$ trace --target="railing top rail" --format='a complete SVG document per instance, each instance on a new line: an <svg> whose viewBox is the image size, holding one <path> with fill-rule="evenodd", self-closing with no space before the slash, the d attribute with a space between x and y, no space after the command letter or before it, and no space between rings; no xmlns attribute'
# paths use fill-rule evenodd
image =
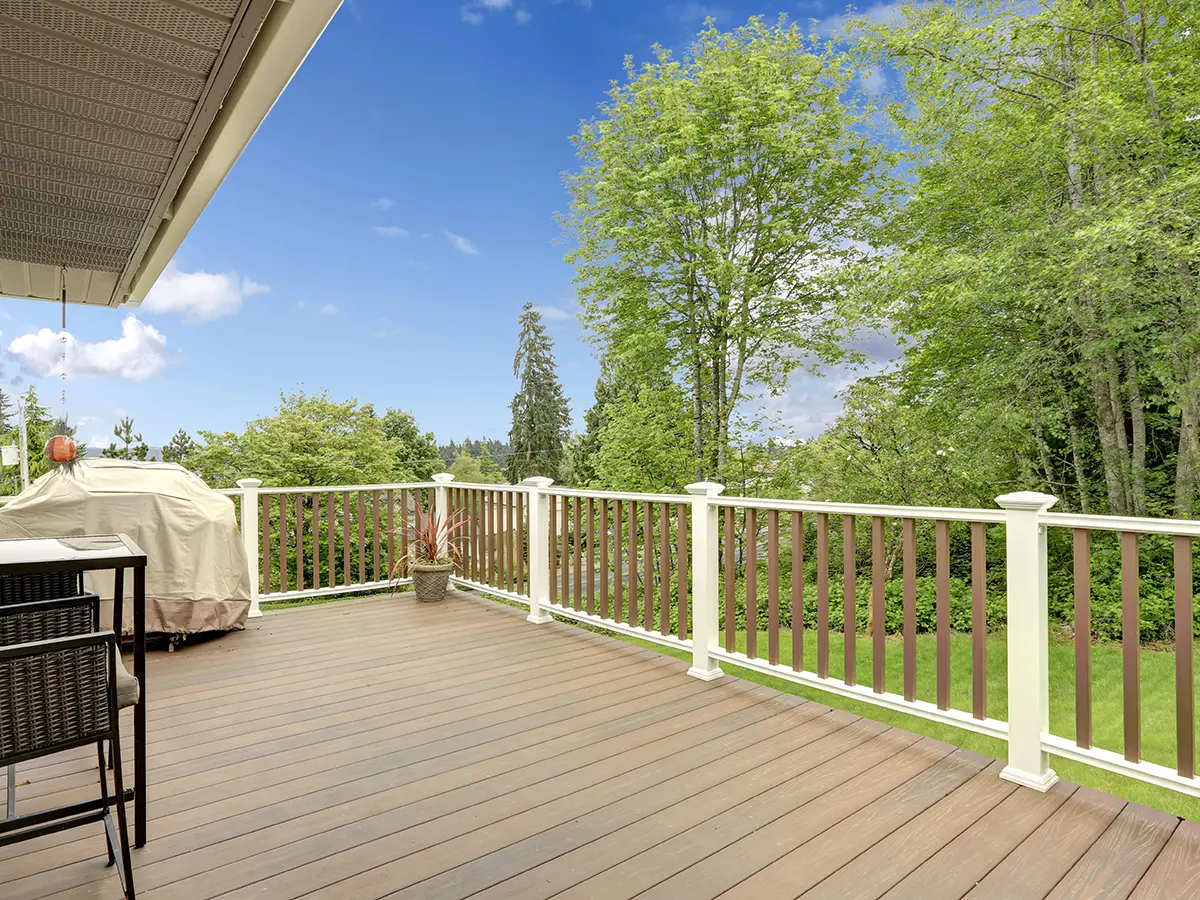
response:
<svg viewBox="0 0 1200 900"><path fill-rule="evenodd" d="M359 491L372 491L426 488L433 488L438 485L434 482L414 482L412 483L392 483L357 485L312 486L290 487L260 487L256 489L259 494L308 494ZM236 496L245 492L240 487L230 489L220 489L220 493Z"/></svg>
<svg viewBox="0 0 1200 900"><path fill-rule="evenodd" d="M665 494L609 491L580 489L554 486L546 489L542 492L550 495L559 496L643 502L678 504L689 504L693 501L690 494Z"/></svg>
<svg viewBox="0 0 1200 900"><path fill-rule="evenodd" d="M843 515L977 522L1001 524L1005 522L1005 512L999 509L994 510L959 508L917 507L794 500L717 496L709 501L714 505L726 507L744 507L768 510L815 512Z"/></svg>
<svg viewBox="0 0 1200 900"><path fill-rule="evenodd" d="M528 493L530 486L519 484L515 485L506 483L476 483L453 481L447 481L442 486L457 489L466 489L497 492L522 493Z"/></svg>
<svg viewBox="0 0 1200 900"><path fill-rule="evenodd" d="M1190 520L1164 519L1069 513L1052 513L1046 512L1039 517L1039 521L1048 526L1076 528L1088 530L1095 530L1178 536L1200 536L1200 521Z"/></svg>

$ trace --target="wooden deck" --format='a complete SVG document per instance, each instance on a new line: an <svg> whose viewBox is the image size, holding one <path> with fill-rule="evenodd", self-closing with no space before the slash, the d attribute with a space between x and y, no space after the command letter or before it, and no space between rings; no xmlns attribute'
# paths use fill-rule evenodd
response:
<svg viewBox="0 0 1200 900"><path fill-rule="evenodd" d="M150 844L133 855L139 897L173 900L212 898L476 898L522 900L545 898L890 898L1182 898L1200 895L1200 826L1064 783L1044 795L1000 781L994 760L729 677L707 684L685 676L686 664L566 625L530 626L518 610L460 594L437 606L403 598L370 599L269 614L243 632L150 657ZM117 898L120 894L98 825L0 850L0 896L7 900ZM19 768L23 812L95 789L90 752Z"/></svg>

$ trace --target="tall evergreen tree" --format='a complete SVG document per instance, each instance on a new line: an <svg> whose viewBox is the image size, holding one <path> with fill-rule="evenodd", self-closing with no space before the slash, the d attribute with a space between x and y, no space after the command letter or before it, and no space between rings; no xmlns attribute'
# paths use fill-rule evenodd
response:
<svg viewBox="0 0 1200 900"><path fill-rule="evenodd" d="M200 447L182 427L175 434L167 445L162 448L162 458L164 462L186 465L187 458Z"/></svg>
<svg viewBox="0 0 1200 900"><path fill-rule="evenodd" d="M13 411L11 401L8 395L0 389L0 433L5 433L12 429L15 424L12 420Z"/></svg>
<svg viewBox="0 0 1200 900"><path fill-rule="evenodd" d="M539 475L559 479L564 458L564 446L571 421L565 395L557 375L552 343L540 314L528 301L521 314L519 342L514 362L514 374L518 380L518 390L512 402L512 423L509 442L511 446L505 469L509 481L515 484L530 476Z"/></svg>
<svg viewBox="0 0 1200 900"><path fill-rule="evenodd" d="M102 450L102 457L144 461L147 457L149 448L145 443L141 434L134 434L133 429L133 419L129 415L121 418L112 431L117 442Z"/></svg>

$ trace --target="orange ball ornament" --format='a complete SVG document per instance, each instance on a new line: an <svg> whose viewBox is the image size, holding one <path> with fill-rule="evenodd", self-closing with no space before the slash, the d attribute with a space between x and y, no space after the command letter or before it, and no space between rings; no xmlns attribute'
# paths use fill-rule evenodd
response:
<svg viewBox="0 0 1200 900"><path fill-rule="evenodd" d="M77 446L74 440L68 435L57 435L47 442L44 449L44 456L52 463L59 465L67 465L75 461L77 454Z"/></svg>

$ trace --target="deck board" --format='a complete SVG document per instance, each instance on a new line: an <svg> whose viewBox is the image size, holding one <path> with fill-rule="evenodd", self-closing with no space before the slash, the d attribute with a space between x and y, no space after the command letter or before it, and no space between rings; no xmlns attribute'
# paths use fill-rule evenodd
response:
<svg viewBox="0 0 1200 900"><path fill-rule="evenodd" d="M1064 783L1044 795L1000 781L992 759L730 677L707 684L686 676L686 663L563 624L531 626L520 611L464 594L438 605L419 604L406 597L364 599L265 615L243 632L150 655L150 844L133 855L140 897L168 900L271 898L547 900L770 897L851 898L1128 897L1155 900L1191 895L1200 885L1200 826ZM97 826L0 849L0 895L7 900L99 900L120 895ZM19 767L22 812L91 795L95 782L91 753L80 751Z"/></svg>

